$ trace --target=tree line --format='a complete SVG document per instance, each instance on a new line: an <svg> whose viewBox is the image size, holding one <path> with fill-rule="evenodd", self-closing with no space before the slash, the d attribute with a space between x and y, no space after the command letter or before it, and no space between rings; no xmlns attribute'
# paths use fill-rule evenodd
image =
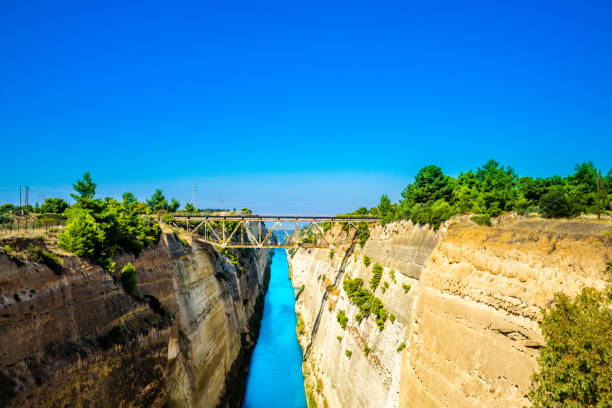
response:
<svg viewBox="0 0 612 408"><path fill-rule="evenodd" d="M456 178L445 174L440 167L433 165L426 166L419 170L413 182L402 191L399 203L392 203L387 195L382 195L378 206L370 208L361 207L352 214L375 214L381 216L383 224L396 220L406 219L418 224L429 224L435 229L439 228L440 224L456 214L480 214L490 217L497 216L505 212L514 211L520 214L538 213L547 218L573 217L585 213L597 213L597 170L592 162L588 161L576 164L573 173L564 177L556 175L545 178L525 176L519 177L515 170L509 166L506 167L494 160L490 160L481 167L462 173ZM606 191L612 192L612 168L607 174L600 176ZM601 208L604 213L606 200L602 189L601 194Z"/></svg>

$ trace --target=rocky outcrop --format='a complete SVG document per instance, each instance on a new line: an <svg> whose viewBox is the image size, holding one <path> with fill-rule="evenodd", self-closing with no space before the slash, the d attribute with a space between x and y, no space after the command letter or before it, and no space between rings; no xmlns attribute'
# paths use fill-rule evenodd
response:
<svg viewBox="0 0 612 408"><path fill-rule="evenodd" d="M266 250L244 251L237 266L208 245L182 240L172 233L163 233L159 243L147 247L137 258L130 254L121 254L115 258L117 271L127 262L132 262L137 270L138 292L134 297L125 293L119 278L77 257L63 256L63 269L58 273L41 263L28 259L26 248L32 244L45 248L45 242L25 239L5 240L2 245L9 244L14 252L0 251L0 406L22 407L35 406L63 407L94 406L167 406L196 407L235 406L243 395L240 386L228 387L228 383L240 384L244 380L247 358L256 338L269 271L269 254Z"/></svg>
<svg viewBox="0 0 612 408"><path fill-rule="evenodd" d="M321 405L331 407L519 407L530 404L526 397L531 375L537 367L536 356L544 341L539 330L540 308L545 307L559 290L573 295L585 286L603 288L608 277L605 272L612 257L612 227L581 221L561 221L553 222L509 217L492 227L480 227L463 217L449 221L437 232L404 221L374 228L364 248L357 246L340 250L299 250L289 258L293 284L299 294L295 307L301 322L298 336L304 352L304 370L307 394ZM351 303L342 287L344 279L362 278L367 288L375 262L384 267L381 282L374 293L394 319L387 319L381 331L373 314L359 322L355 319L360 309ZM349 319L344 330L336 318L341 309ZM370 266L365 265L363 255L370 257Z"/></svg>

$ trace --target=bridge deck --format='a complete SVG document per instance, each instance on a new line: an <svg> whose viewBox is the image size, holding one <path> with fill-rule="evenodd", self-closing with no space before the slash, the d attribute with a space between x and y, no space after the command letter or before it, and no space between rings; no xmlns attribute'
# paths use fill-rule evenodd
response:
<svg viewBox="0 0 612 408"><path fill-rule="evenodd" d="M377 222L381 219L377 216L360 216L318 215L255 215L251 214L247 215L218 215L196 214L176 214L172 214L176 220L188 220L196 221L200 220L205 221L243 221L266 222L354 222Z"/></svg>

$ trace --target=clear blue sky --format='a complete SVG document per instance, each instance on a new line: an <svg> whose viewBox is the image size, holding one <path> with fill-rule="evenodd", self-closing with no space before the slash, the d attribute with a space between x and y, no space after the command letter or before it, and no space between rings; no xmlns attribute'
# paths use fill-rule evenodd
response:
<svg viewBox="0 0 612 408"><path fill-rule="evenodd" d="M90 170L102 195L117 195L129 189L143 199L159 187L182 202L191 200L192 183L198 184L198 206L217 206L221 195L227 207L249 206L263 212L335 212L375 203L383 192L395 199L421 166L434 163L453 176L493 158L525 175L569 174L577 161L590 160L606 172L612 165L612 4L608 1L415 2L405 1L290 2L174 1L43 2L3 0L0 6L0 201L16 202L18 185L32 184L34 197L64 194L84 171Z"/></svg>

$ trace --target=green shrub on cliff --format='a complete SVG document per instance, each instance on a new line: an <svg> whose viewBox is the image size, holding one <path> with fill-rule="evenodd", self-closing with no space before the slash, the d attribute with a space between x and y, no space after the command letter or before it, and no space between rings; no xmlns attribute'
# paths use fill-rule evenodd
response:
<svg viewBox="0 0 612 408"><path fill-rule="evenodd" d="M383 272L383 268L380 264L376 263L375 263L373 267L372 273L372 277L369 282L371 290L375 292L377 288L380 283L382 276Z"/></svg>
<svg viewBox="0 0 612 408"><path fill-rule="evenodd" d="M352 355L352 351L347 349L345 352L346 357L348 357L350 359Z"/></svg>
<svg viewBox="0 0 612 408"><path fill-rule="evenodd" d="M136 292L137 285L136 272L135 268L132 264L128 262L122 269L121 274L121 279L122 285L126 293L133 296Z"/></svg>
<svg viewBox="0 0 612 408"><path fill-rule="evenodd" d="M404 291L404 293L406 293L407 294L411 288L411 285L403 283L402 286L402 287Z"/></svg>
<svg viewBox="0 0 612 408"><path fill-rule="evenodd" d="M344 310L339 310L337 314L337 320L343 330L346 328L346 325L349 319L348 318L346 315Z"/></svg>
<svg viewBox="0 0 612 408"><path fill-rule="evenodd" d="M82 180L78 180L74 187L76 194L71 194L76 200L76 204L67 210L68 219L65 231L59 235L59 246L64 249L80 256L86 257L112 272L114 267L112 259L115 249L119 247L138 255L144 246L148 245L150 237L157 242L161 233L160 228L155 221L144 215L147 206L138 202L133 193L124 193L122 203L110 197L103 199L95 199L96 185L92 180L89 173L85 173Z"/></svg>
<svg viewBox="0 0 612 408"><path fill-rule="evenodd" d="M372 350L368 347L367 343L365 346L364 344L364 348L363 351L365 356L367 357L371 351Z"/></svg>
<svg viewBox="0 0 612 408"><path fill-rule="evenodd" d="M31 245L27 247L27 251L29 258L33 260L44 264L48 266L54 273L59 274L63 271L63 262L61 258L54 254L43 250L37 246Z"/></svg>
<svg viewBox="0 0 612 408"><path fill-rule="evenodd" d="M486 214L485 215L477 216L471 216L473 217L469 218L477 224L483 226L491 226L491 219L490 215Z"/></svg>
<svg viewBox="0 0 612 408"><path fill-rule="evenodd" d="M375 296L371 291L363 287L363 280L359 278L347 279L343 282L343 287L350 301L360 309L360 313L354 318L359 322L361 322L362 318L367 317L371 312L377 316L377 324L381 330L384 328L384 323L388 317L388 313L384 308L381 300Z"/></svg>
<svg viewBox="0 0 612 408"><path fill-rule="evenodd" d="M533 375L529 395L534 407L612 407L612 283L603 291L598 291L592 288L585 288L574 299L561 293L555 295L552 307L544 311L541 327L547 345L541 349L538 359L540 371Z"/></svg>
<svg viewBox="0 0 612 408"><path fill-rule="evenodd" d="M80 256L86 257L92 259L96 256L100 255L105 245L106 234L91 214L87 211L79 209L71 209L65 231L59 235L59 247Z"/></svg>
<svg viewBox="0 0 612 408"><path fill-rule="evenodd" d="M363 262L366 268L370 265L371 261L369 257L370 256L364 255L363 258Z"/></svg>
<svg viewBox="0 0 612 408"><path fill-rule="evenodd" d="M362 249L369 238L370 234L368 224L363 221L357 224L357 233L356 237Z"/></svg>

